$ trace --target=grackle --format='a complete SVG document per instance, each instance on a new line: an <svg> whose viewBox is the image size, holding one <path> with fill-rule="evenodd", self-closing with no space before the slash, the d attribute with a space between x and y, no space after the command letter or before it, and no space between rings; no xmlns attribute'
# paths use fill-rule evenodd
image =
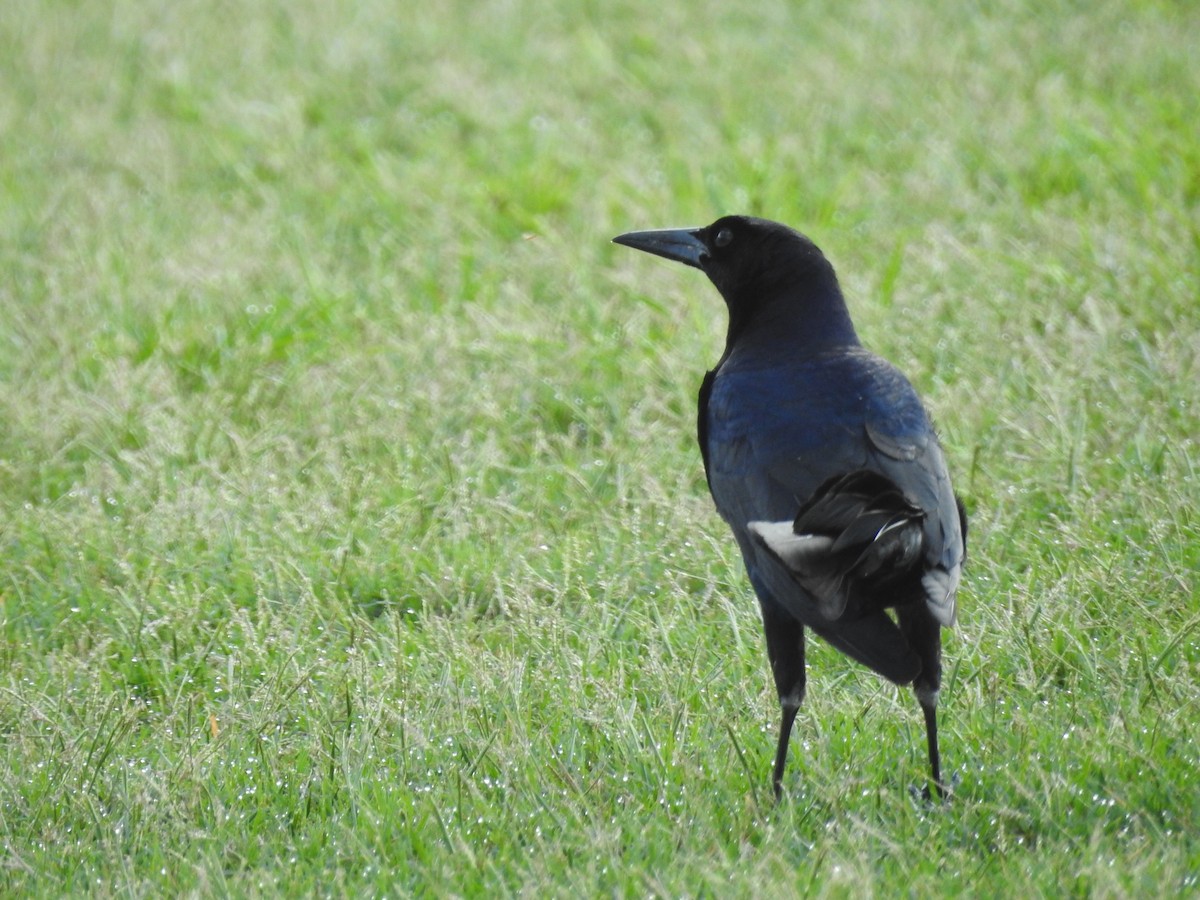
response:
<svg viewBox="0 0 1200 900"><path fill-rule="evenodd" d="M708 484L717 508L732 530L760 604L768 655L783 714L772 777L776 799L780 797L791 729L805 694L805 628L897 685L912 683L924 716L933 789L943 797L935 710L941 679L941 627L954 624L967 527L965 510L953 491L938 439L915 389L897 369L860 345L832 266L811 240L781 223L729 215L703 228L629 232L613 241L701 269L721 293L730 314L724 354L699 388L698 436Z"/></svg>

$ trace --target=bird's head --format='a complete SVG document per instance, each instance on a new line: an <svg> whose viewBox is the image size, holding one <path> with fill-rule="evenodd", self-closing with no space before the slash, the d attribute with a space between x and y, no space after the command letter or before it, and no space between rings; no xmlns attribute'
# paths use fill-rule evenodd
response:
<svg viewBox="0 0 1200 900"><path fill-rule="evenodd" d="M722 217L706 227L630 232L614 238L614 242L696 267L704 271L733 309L787 292L807 293L812 289L836 288L836 277L832 267L817 246L805 236L785 225L760 218L734 215Z"/></svg>

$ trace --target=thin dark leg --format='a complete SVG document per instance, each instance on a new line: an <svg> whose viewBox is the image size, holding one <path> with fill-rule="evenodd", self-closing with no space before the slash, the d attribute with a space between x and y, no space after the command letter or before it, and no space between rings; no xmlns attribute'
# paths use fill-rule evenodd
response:
<svg viewBox="0 0 1200 900"><path fill-rule="evenodd" d="M804 635L803 625L788 613L771 602L762 602L761 606L769 660L781 707L781 724L773 772L772 784L776 800L782 796L782 779L786 764L790 736L797 713L804 697L806 685Z"/></svg>
<svg viewBox="0 0 1200 900"><path fill-rule="evenodd" d="M936 712L936 694L928 700L922 696L918 696L924 715L927 734L928 752L933 787L937 794L938 799L945 799L946 791L941 779L940 755L939 751Z"/></svg>
<svg viewBox="0 0 1200 900"><path fill-rule="evenodd" d="M927 786L924 793L928 800L935 791L938 799L944 799L946 792L941 776L941 770L936 711L942 674L941 657L940 627L922 604L897 608L900 629L922 661L922 671L914 682L914 690L925 720L932 787Z"/></svg>
<svg viewBox="0 0 1200 900"><path fill-rule="evenodd" d="M796 717L799 709L799 703L791 703L781 700L781 708L782 712L780 729L773 773L773 786L775 798L777 802L782 798L782 779L786 764L790 735Z"/></svg>

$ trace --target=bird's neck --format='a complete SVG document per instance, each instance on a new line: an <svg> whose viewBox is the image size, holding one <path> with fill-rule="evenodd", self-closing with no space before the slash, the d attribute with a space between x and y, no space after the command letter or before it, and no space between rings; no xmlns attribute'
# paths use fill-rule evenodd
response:
<svg viewBox="0 0 1200 900"><path fill-rule="evenodd" d="M758 357L804 358L838 347L860 345L859 340L839 290L835 287L831 291L801 297L782 295L760 302L753 307L743 304L730 304L730 319L724 358L728 358L739 348L745 348Z"/></svg>

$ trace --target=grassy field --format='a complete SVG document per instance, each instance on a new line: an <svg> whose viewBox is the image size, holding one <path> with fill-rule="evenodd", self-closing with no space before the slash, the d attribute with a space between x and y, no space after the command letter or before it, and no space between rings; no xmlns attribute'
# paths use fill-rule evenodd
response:
<svg viewBox="0 0 1200 900"><path fill-rule="evenodd" d="M1164 896L1200 894L1200 140L1200 9L1186 2L724 2L227 3L3 3L0 15L0 889L7 895L846 896ZM709 500L693 435L695 389L723 345L724 305L701 274L608 244L620 230L707 222L728 211L767 215L809 232L837 266L863 340L907 371L932 408L974 527L958 630L947 635L942 753L959 786L946 808L927 808L909 795L924 776L923 730L914 698L817 645L781 807L767 789L777 714L754 602L732 542Z"/></svg>

